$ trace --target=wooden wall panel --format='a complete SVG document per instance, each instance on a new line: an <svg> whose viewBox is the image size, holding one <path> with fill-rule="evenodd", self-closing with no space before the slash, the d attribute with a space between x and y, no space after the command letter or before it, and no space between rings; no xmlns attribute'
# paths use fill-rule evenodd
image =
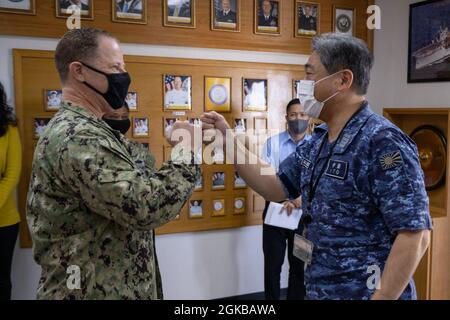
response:
<svg viewBox="0 0 450 320"><path fill-rule="evenodd" d="M233 49L242 50L267 51L310 54L311 38L294 38L294 0L282 0L282 30L279 36L257 34L253 33L254 15L254 0L241 0L241 32L210 31L210 0L196 0L196 29L163 27L162 0L148 0L148 25L131 24L111 22L111 0L94 0L94 21L82 20L82 26L94 26L110 31L123 42L149 44ZM0 34L11 35L60 38L67 29L65 19L56 18L54 0L37 0L36 16L0 13ZM333 5L356 8L356 36L369 42L370 47L373 41L372 32L367 29L366 24L367 17L366 9L374 0L319 0L321 7L321 33L332 31L332 19Z"/></svg>
<svg viewBox="0 0 450 320"><path fill-rule="evenodd" d="M267 119L269 129L285 127L285 106L292 97L292 83L294 79L302 79L304 74L303 66L222 61L126 56L125 61L132 78L131 91L138 92L139 103L137 112L132 112L131 117L148 117L150 121L150 137L133 139L140 142L149 143L151 152L155 155L158 166L163 162L164 152L168 147L163 136L163 118L175 117L173 113L163 111L163 74L180 74L192 76L193 109L178 117L183 119L200 117L204 109L204 76L230 77L232 81L232 111L224 114L230 123L233 118L247 118L247 128L253 128L254 117ZM51 117L55 113L44 110L43 89L56 89L61 86L54 65L52 51L19 50L14 49L14 66L16 107L20 131L24 147L23 162L24 169L19 187L19 207L22 217L21 245L29 247L31 243L27 228L25 216L25 201L28 187L34 148L36 141L33 137L33 119L37 117ZM262 223L260 207L264 200L249 189L233 189L234 168L230 165L203 165L204 187L202 192L195 192L192 199L201 199L210 207L214 199L225 199L226 217L211 217L211 210L204 210L204 219L190 219L187 214L187 208L183 209L179 219L171 222L158 230L158 233L168 233L228 228ZM266 78L268 82L268 112L242 112L242 77L255 78ZM210 174L216 170L226 172L227 189L222 191L211 191ZM242 215L232 215L234 197L246 197L247 213Z"/></svg>

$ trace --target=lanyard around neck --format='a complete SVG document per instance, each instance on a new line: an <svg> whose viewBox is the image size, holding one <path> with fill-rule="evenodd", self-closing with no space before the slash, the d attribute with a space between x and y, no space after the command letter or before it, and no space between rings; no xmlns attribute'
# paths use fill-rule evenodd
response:
<svg viewBox="0 0 450 320"><path fill-rule="evenodd" d="M364 109L364 103L351 117L346 123L335 142L333 144L327 157L326 157L324 165L323 165L319 174L317 178L314 183L314 175L322 150L324 146L328 139L328 131L325 135L319 149L316 160L312 169L312 173L311 175L309 189L310 187L309 200L310 204L314 198L319 182L325 171L327 167L327 164L330 160L333 155L335 147L340 141L344 132L348 126L351 121Z"/></svg>

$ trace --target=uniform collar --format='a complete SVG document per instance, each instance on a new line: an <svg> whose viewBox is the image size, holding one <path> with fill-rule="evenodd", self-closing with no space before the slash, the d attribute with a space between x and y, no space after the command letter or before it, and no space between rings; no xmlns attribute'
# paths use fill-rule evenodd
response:
<svg viewBox="0 0 450 320"><path fill-rule="evenodd" d="M361 129L368 120L374 114L370 107L369 103L366 101L364 101L356 115L354 115L345 128L334 149L334 154L341 154L345 153L348 147L360 131ZM314 133L321 135L322 139L326 138L325 132L326 133L328 132L328 128L326 124L325 125L321 125L315 128Z"/></svg>
<svg viewBox="0 0 450 320"><path fill-rule="evenodd" d="M283 132L282 132L280 136L280 145L282 145L290 141L298 146L302 145L302 144L307 141L312 137L310 136L311 135L305 134L304 138L297 143L293 140L289 132L287 130Z"/></svg>

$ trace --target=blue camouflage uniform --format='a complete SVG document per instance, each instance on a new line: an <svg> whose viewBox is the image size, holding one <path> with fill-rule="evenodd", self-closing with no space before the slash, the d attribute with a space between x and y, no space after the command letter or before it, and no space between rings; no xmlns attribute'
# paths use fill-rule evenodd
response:
<svg viewBox="0 0 450 320"><path fill-rule="evenodd" d="M347 124L336 141L331 144L328 140L328 130L326 125L317 127L311 140L296 151L281 164L278 175L287 192L291 198L297 198L301 193L303 201L303 214L312 218L307 227L306 238L314 243L314 247L311 265L306 269L305 278L308 299L370 299L375 290L366 284L373 273L369 267L376 266L382 271L395 239L397 232L404 230L412 231L432 228L427 194L425 189L423 172L421 168L415 143L398 128L384 118L371 111L369 104L366 101ZM416 292L412 279L399 299L416 299Z"/></svg>

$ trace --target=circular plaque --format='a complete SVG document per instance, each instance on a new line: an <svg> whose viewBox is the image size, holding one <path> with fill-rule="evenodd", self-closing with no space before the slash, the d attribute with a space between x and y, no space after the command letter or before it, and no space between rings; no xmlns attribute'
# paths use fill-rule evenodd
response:
<svg viewBox="0 0 450 320"><path fill-rule="evenodd" d="M235 200L235 208L238 209L242 209L244 205L243 201L239 199Z"/></svg>
<svg viewBox="0 0 450 320"><path fill-rule="evenodd" d="M228 96L227 88L223 85L221 84L217 84L212 86L209 92L209 97L212 102L217 105L222 105L227 102Z"/></svg>
<svg viewBox="0 0 450 320"><path fill-rule="evenodd" d="M433 190L442 186L445 181L447 154L447 141L442 131L435 127L430 125L424 125L417 128L411 133L411 137L417 145L421 166L424 172L426 190Z"/></svg>
<svg viewBox="0 0 450 320"><path fill-rule="evenodd" d="M343 33L347 33L351 30L352 26L352 22L349 16L345 14L341 14L337 17L336 22L336 27L339 32Z"/></svg>
<svg viewBox="0 0 450 320"><path fill-rule="evenodd" d="M215 201L214 203L214 207L215 211L220 211L223 207L222 202L220 201Z"/></svg>

